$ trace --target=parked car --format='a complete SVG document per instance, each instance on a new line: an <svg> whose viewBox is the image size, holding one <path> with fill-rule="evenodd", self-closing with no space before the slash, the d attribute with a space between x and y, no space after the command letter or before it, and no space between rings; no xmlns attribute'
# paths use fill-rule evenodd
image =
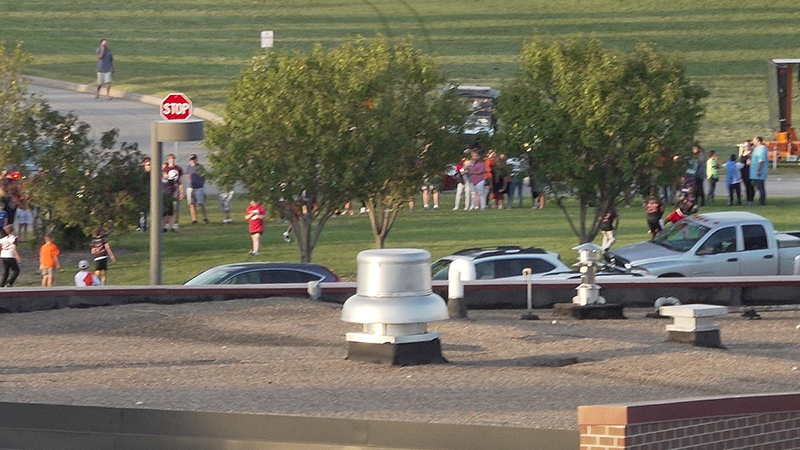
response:
<svg viewBox="0 0 800 450"><path fill-rule="evenodd" d="M447 280L449 267L452 261L457 258L467 259L475 265L476 273L476 279L494 279L521 276L523 269L530 268L533 274L541 274L565 272L573 272L570 267L563 263L557 253L547 251L540 248L523 248L516 246L505 246L493 248L472 248L461 250L451 255L439 259L432 264L432 280Z"/></svg>
<svg viewBox="0 0 800 450"><path fill-rule="evenodd" d="M457 87L458 96L467 103L470 113L466 120L463 132L464 136L473 137L480 134L485 134L491 136L495 134L497 123L495 115L495 103L500 91L487 86L475 86L461 85Z"/></svg>
<svg viewBox="0 0 800 450"><path fill-rule="evenodd" d="M247 263L236 263L217 266L206 270L184 283L184 285L212 285L235 284L263 284L286 283L306 283L310 281L331 282L336 282L340 281L339 277L327 268L318 264L278 262L249 262Z"/></svg>
<svg viewBox="0 0 800 450"><path fill-rule="evenodd" d="M747 212L719 212L703 214L695 214L669 226L651 240L622 247L606 254L607 262L622 270L664 277L789 275L794 273L795 258L800 254L800 232L776 233L770 220L759 215Z"/></svg>

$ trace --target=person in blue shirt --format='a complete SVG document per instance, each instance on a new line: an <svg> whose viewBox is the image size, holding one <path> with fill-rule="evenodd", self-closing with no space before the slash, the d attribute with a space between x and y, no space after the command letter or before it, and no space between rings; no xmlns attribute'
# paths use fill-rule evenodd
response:
<svg viewBox="0 0 800 450"><path fill-rule="evenodd" d="M765 181L767 177L768 161L768 150L761 136L756 136L753 141L755 147L750 157L750 179L759 194L759 204L766 205L766 198Z"/></svg>

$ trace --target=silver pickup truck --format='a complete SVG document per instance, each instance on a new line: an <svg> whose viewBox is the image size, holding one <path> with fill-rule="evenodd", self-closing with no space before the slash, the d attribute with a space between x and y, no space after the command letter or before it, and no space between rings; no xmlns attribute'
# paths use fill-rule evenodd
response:
<svg viewBox="0 0 800 450"><path fill-rule="evenodd" d="M719 212L703 214L695 214L667 227L652 240L622 247L606 254L606 262L621 270L663 277L740 276L773 275L790 275L799 270L795 265L800 263L800 240L800 232L777 233L768 219L750 212Z"/></svg>

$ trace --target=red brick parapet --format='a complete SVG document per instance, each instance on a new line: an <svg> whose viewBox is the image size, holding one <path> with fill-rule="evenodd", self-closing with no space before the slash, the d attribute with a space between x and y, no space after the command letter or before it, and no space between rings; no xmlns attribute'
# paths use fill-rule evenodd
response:
<svg viewBox="0 0 800 450"><path fill-rule="evenodd" d="M578 408L581 450L609 450L613 449L640 450L661 450L681 448L702 449L800 449L800 393L780 394L748 395L728 397L711 397L611 405L583 406Z"/></svg>

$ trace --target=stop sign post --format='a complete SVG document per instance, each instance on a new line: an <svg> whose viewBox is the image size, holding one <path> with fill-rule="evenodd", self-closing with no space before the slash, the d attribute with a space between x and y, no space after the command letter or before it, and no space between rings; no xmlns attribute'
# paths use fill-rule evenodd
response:
<svg viewBox="0 0 800 450"><path fill-rule="evenodd" d="M169 121L180 120L186 120L192 115L193 111L192 102L188 97L181 93L171 93L162 100L160 113L162 118Z"/></svg>

